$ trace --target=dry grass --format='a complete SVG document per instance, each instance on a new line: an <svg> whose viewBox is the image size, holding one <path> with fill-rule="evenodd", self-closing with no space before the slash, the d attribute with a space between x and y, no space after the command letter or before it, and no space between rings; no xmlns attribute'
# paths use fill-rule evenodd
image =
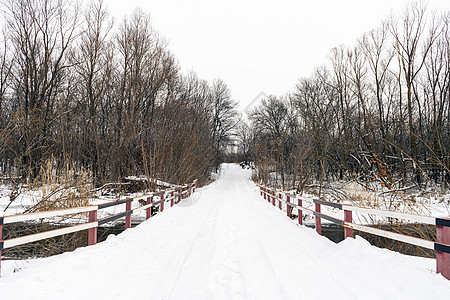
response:
<svg viewBox="0 0 450 300"><path fill-rule="evenodd" d="M32 211L43 211L83 206L89 205L89 201L92 196L91 190L93 190L91 173L88 169L78 166L68 158L66 156L59 166L56 160L53 156L42 165L38 176L33 182L32 189L39 192L33 199L33 204Z"/></svg>

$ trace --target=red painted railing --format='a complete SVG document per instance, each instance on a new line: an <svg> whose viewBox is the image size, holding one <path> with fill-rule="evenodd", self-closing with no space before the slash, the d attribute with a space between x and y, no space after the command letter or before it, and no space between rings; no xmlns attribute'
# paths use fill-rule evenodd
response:
<svg viewBox="0 0 450 300"><path fill-rule="evenodd" d="M450 280L450 219L404 213L399 212L367 208L344 204L302 197L268 187L263 185L259 185L261 196L270 203L275 206L275 202L278 201L278 207L282 210L282 203L285 204L288 217L291 217L292 209L296 208L298 212L298 222L301 226L303 222L303 212L315 215L316 231L321 235L321 220L322 218L344 227L344 238L353 237L353 229L415 245L430 249L436 251L436 269L437 273L441 273L444 277ZM436 241L432 241L405 235L384 230L354 223L352 217L352 212L366 213L386 217L409 220L409 221L433 225L436 225ZM344 210L344 220L340 219L321 213L321 205L327 206L339 209ZM315 210L309 209L303 206L303 201L315 204ZM297 198L297 204L294 203Z"/></svg>
<svg viewBox="0 0 450 300"><path fill-rule="evenodd" d="M96 205L49 211L15 215L0 217L0 277L1 275L1 255L2 249L10 248L28 243L79 231L88 230L88 245L95 245L97 242L97 227L109 222L125 217L125 228L131 228L131 215L135 212L146 209L146 219L151 218L151 208L159 205L161 213L164 209L164 203L169 201L171 206L190 196L195 191L197 180L192 183L175 188L126 199ZM29 235L19 237L6 240L2 240L3 225L12 223L72 214L78 213L88 213L88 222L81 224ZM98 210L119 205L125 204L125 211L102 219L97 219L97 214ZM145 205L132 209L132 202L145 199L146 203ZM160 200L154 201L157 196Z"/></svg>

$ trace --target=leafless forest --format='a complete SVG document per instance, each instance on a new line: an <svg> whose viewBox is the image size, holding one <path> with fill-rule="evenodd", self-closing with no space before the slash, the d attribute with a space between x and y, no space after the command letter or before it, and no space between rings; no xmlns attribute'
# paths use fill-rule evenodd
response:
<svg viewBox="0 0 450 300"><path fill-rule="evenodd" d="M207 181L211 173L222 162L224 150L230 141L232 128L238 123L239 116L227 85L220 79L208 82L199 78L192 72L187 75L181 73L176 57L170 51L166 42L151 25L149 14L137 9L129 16L113 21L101 0L82 5L77 1L45 0L1 0L3 27L0 37L0 170L3 177L23 184L44 180L49 171L58 178L68 174L74 180L81 176L97 187L107 184L120 183L127 175L144 175L174 183L185 183L198 178L201 184Z"/></svg>
<svg viewBox="0 0 450 300"><path fill-rule="evenodd" d="M279 174L278 185L299 191L312 182L321 186L324 181L353 180L360 183L374 182L390 190L422 189L432 185L447 188L450 176L450 12L432 12L422 4L412 2L404 11L388 18L376 29L366 33L352 46L340 46L331 50L328 64L315 70L311 76L300 80L292 93L282 97L270 96L254 109L250 116L250 126L243 125L240 130L240 143L244 158L255 161L256 179L266 183L271 182L270 174L275 171Z"/></svg>
<svg viewBox="0 0 450 300"><path fill-rule="evenodd" d="M44 0L2 0L3 29L0 38L0 171L3 177L18 183L44 181L52 174L73 179L74 184L80 185L80 178L96 187L120 183L127 175L144 175L176 183L188 182L196 178L205 183L212 172L224 161L226 149L233 141L233 129L239 121L239 114L226 84L220 79L208 82L197 77L194 73L182 74L176 58L170 51L166 42L151 25L149 14L138 9L131 15L113 22L101 0L82 6L76 1ZM293 92L284 96L270 96L251 112L248 124L239 124L237 145L242 159L255 162L257 181L269 182L270 174L276 171L280 176L279 184L285 188L294 188L301 192L307 184L343 179L378 183L391 190L422 188L436 184L446 188L450 179L450 12L432 12L422 4L412 3L403 12L387 18L378 28L366 33L351 46L340 46L331 50L328 64L317 68L311 76L300 79Z"/></svg>

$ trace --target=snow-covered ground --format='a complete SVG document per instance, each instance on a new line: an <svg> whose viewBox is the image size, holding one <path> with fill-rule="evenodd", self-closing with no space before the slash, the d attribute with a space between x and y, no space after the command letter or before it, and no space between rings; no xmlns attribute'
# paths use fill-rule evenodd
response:
<svg viewBox="0 0 450 300"><path fill-rule="evenodd" d="M362 238L348 239L338 244L316 234L313 229L297 225L282 212L260 197L257 187L249 180L250 172L235 165L225 165L219 180L196 193L176 206L117 236L110 236L105 242L53 257L25 262L3 262L3 276L0 280L0 298L5 299L313 299L447 299L450 294L450 281L435 273L435 260L407 256L371 246ZM20 271L13 273L14 265Z"/></svg>

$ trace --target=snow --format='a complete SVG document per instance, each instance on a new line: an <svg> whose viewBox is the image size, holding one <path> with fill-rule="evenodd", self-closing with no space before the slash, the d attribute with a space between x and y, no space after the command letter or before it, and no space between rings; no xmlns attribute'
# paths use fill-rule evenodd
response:
<svg viewBox="0 0 450 300"><path fill-rule="evenodd" d="M446 299L450 293L450 282L435 272L435 260L412 257L371 246L363 238L348 239L338 244L316 234L313 229L297 225L280 211L259 196L258 188L250 180L250 172L235 165L225 165L218 180L177 205L157 215L137 226L94 246L80 248L71 253L19 263L8 261L3 262L3 276L0 280L1 299L297 299L301 298L332 299Z"/></svg>

